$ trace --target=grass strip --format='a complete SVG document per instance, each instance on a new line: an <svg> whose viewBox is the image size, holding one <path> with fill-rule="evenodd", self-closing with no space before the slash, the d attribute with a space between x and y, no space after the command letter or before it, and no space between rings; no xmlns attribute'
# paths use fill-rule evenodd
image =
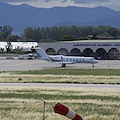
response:
<svg viewBox="0 0 120 120"><path fill-rule="evenodd" d="M84 84L120 84L120 76L101 76L85 75L76 75L78 76L72 75L46 75L48 74L44 75L40 75L28 74L18 74L2 73L4 74L0 74L0 82L3 83L69 83Z"/></svg>
<svg viewBox="0 0 120 120"><path fill-rule="evenodd" d="M40 70L26 71L17 71L13 73L20 74L29 74L40 75L44 75L48 74L53 75L92 75L99 76L97 75L108 76L120 76L120 69L62 69L64 68L58 69L53 69L55 68L51 69L44 69Z"/></svg>
<svg viewBox="0 0 120 120"><path fill-rule="evenodd" d="M1 72L0 75L0 82L13 83L70 83L87 84L120 84L120 70L118 69L84 69L42 69L44 70L27 71L13 71Z"/></svg>

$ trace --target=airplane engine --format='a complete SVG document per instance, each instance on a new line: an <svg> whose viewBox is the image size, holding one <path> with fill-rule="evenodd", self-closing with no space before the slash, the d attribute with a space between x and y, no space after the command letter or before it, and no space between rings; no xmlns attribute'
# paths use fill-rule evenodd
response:
<svg viewBox="0 0 120 120"><path fill-rule="evenodd" d="M54 61L58 61L63 59L63 56L54 56L49 58Z"/></svg>

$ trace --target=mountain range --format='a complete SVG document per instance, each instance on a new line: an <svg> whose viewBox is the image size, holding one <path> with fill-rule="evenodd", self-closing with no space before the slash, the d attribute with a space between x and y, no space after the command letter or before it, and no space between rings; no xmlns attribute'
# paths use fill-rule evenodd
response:
<svg viewBox="0 0 120 120"><path fill-rule="evenodd" d="M0 2L0 26L9 25L14 29L13 34L21 35L26 27L45 27L49 26L50 27L54 26L69 25L84 26L88 25L95 26L102 25L113 26L120 29L120 23L119 25L120 19L120 13L119 11L115 11L111 9L104 7L101 6L93 8L75 7L70 6L66 7L62 7L44 8L37 8L30 6L26 4L16 5L12 5Z"/></svg>

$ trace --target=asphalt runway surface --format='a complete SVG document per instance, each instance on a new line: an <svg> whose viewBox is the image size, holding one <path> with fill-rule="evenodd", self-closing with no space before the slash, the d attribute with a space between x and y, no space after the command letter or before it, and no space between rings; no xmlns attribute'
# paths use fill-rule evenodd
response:
<svg viewBox="0 0 120 120"><path fill-rule="evenodd" d="M22 87L31 87L29 86L34 87L47 87L45 88L49 87L53 87L56 88L60 87L69 88L84 88L88 89L93 88L102 88L106 89L104 88L111 89L120 89L120 85L116 85L104 84L64 84L60 83L62 84L56 83L0 83L0 86L9 86L14 87L12 86L16 87L15 86L19 87L17 86Z"/></svg>
<svg viewBox="0 0 120 120"><path fill-rule="evenodd" d="M41 60L20 60L16 59L14 60L10 60L2 59L4 60L0 60L0 71L23 71L34 70L38 70L48 68L61 68L61 64L52 63L47 61ZM78 68L93 69L120 69L120 60L99 60L99 63L95 64L93 68L91 64L80 63L78 64L68 64L67 63L66 68L70 69L68 68L76 68L80 69Z"/></svg>

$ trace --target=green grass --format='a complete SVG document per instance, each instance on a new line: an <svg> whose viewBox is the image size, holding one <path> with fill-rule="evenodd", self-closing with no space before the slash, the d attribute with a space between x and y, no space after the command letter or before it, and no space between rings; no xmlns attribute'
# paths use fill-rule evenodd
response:
<svg viewBox="0 0 120 120"><path fill-rule="evenodd" d="M43 70L38 70L28 71L24 71L14 72L17 74L27 74L42 75L48 74L53 75L94 75L99 76L97 75L110 76L120 76L120 69L41 69Z"/></svg>

